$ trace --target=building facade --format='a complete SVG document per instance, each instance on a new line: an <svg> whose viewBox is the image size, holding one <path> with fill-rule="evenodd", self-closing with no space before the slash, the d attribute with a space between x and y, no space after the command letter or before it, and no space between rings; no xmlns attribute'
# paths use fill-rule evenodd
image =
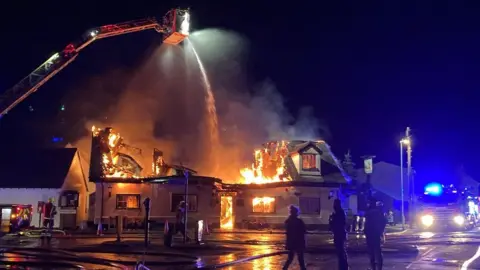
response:
<svg viewBox="0 0 480 270"><path fill-rule="evenodd" d="M180 202L185 200L185 177L180 176L178 177L169 177L146 180L142 183L127 183L119 181L110 181L96 184L96 192L90 196L95 197L91 201L91 209L96 209L90 213L94 216L95 224L99 223L100 217L105 228L115 227L117 216L122 219L122 223L125 228L132 228L141 226L144 220L145 214L145 209L144 202L147 197L151 200L150 207L150 220L157 224L163 225L167 220L170 224L175 222L176 212ZM212 194L216 184L221 183L218 179L206 177L190 176L189 178L187 202L189 213L189 220L208 220L212 221L219 218L220 207Z"/></svg>
<svg viewBox="0 0 480 270"><path fill-rule="evenodd" d="M30 225L36 227L41 226L42 219L38 205L49 200L51 198L57 207L57 213L54 222L56 228L67 229L74 229L80 226L82 222L86 222L88 218L88 200L89 186L84 172L82 168L82 162L76 148L66 148L62 149L52 149L44 150L28 149L28 151L19 151L0 156L2 165L1 170L2 178L10 180L3 181L0 190L0 205L6 209L9 205L31 205L33 213ZM2 215L2 220L9 218Z"/></svg>
<svg viewBox="0 0 480 270"><path fill-rule="evenodd" d="M107 228L114 227L117 217L121 219L124 227L139 226L143 221L145 214L143 203L146 198L151 199L150 219L161 225L166 221L173 222L178 204L185 199L185 173L189 175L187 198L190 219L205 219L212 227L219 227L226 230L241 227L264 226L273 227L282 226L289 213L288 209L291 204L300 206L302 216L307 224L313 227L327 225L333 206L333 199L341 198L350 181L325 141L287 141L269 142L261 149L255 151L255 158L252 168L245 168L240 172L244 179L241 183L197 175L195 171L181 166L168 164L164 161L162 152L154 148L152 163L152 172L149 176L143 172L143 168L132 157L121 152L124 147L122 140L111 128L93 130L90 172L90 180L96 183L96 192L91 196L90 217L97 224L101 221ZM329 178L323 176L333 171L341 177Z"/></svg>

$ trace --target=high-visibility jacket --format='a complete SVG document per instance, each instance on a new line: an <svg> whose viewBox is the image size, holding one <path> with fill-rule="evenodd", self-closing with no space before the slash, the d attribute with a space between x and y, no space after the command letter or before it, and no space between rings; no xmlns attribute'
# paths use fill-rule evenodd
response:
<svg viewBox="0 0 480 270"><path fill-rule="evenodd" d="M43 211L43 217L46 219L53 219L56 214L56 208L54 204L50 202L44 204Z"/></svg>

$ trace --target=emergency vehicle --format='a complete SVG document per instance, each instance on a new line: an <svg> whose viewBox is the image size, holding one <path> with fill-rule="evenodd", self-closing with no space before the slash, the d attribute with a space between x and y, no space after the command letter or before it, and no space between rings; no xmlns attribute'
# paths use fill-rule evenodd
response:
<svg viewBox="0 0 480 270"><path fill-rule="evenodd" d="M2 204L4 205L0 205L1 213L0 219L1 225L1 233L9 233L16 232L22 229L30 227L32 216L33 210L32 205L7 204L6 204Z"/></svg>
<svg viewBox="0 0 480 270"><path fill-rule="evenodd" d="M420 210L417 216L419 227L424 230L446 229L451 230L468 230L474 228L479 223L479 198L467 189L459 189L452 185L444 185L437 183L431 183L425 187L425 192L419 199Z"/></svg>

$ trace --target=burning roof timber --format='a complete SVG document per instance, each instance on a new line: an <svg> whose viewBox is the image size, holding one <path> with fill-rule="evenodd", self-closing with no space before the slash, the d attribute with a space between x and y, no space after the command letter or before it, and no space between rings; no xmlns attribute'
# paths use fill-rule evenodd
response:
<svg viewBox="0 0 480 270"><path fill-rule="evenodd" d="M263 184L279 182L288 182L294 180L298 181L303 180L299 171L300 163L295 157L311 149L320 156L320 160L333 167L342 174L346 181L349 182L350 178L344 171L338 160L331 151L329 145L324 141L294 141L273 141L263 144L262 148L254 151L254 161L251 167L242 169L240 172L242 178L239 182L245 184ZM320 170L317 177L321 177Z"/></svg>
<svg viewBox="0 0 480 270"><path fill-rule="evenodd" d="M103 129L92 127L92 143L90 163L90 181L96 182L108 179L111 180L116 179L125 182L158 182L158 178L166 178L184 177L184 173L187 172L191 175L195 176L197 172L189 168L181 166L167 164L163 157L163 152L155 148L153 152L152 169L151 173L146 173L143 167L128 153L141 155L143 150L126 144L120 134L115 132L113 128L109 127Z"/></svg>

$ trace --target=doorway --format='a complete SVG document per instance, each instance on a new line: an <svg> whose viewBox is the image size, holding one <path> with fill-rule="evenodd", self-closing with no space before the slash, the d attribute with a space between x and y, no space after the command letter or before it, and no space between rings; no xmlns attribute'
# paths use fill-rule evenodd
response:
<svg viewBox="0 0 480 270"><path fill-rule="evenodd" d="M226 230L232 230L234 226L233 207L233 197L231 196L221 196L221 205L220 224L220 228Z"/></svg>
<svg viewBox="0 0 480 270"><path fill-rule="evenodd" d="M1 232L8 233L10 232L10 227L12 211L11 207L7 208L2 208L1 211L1 216L0 221L1 219Z"/></svg>

